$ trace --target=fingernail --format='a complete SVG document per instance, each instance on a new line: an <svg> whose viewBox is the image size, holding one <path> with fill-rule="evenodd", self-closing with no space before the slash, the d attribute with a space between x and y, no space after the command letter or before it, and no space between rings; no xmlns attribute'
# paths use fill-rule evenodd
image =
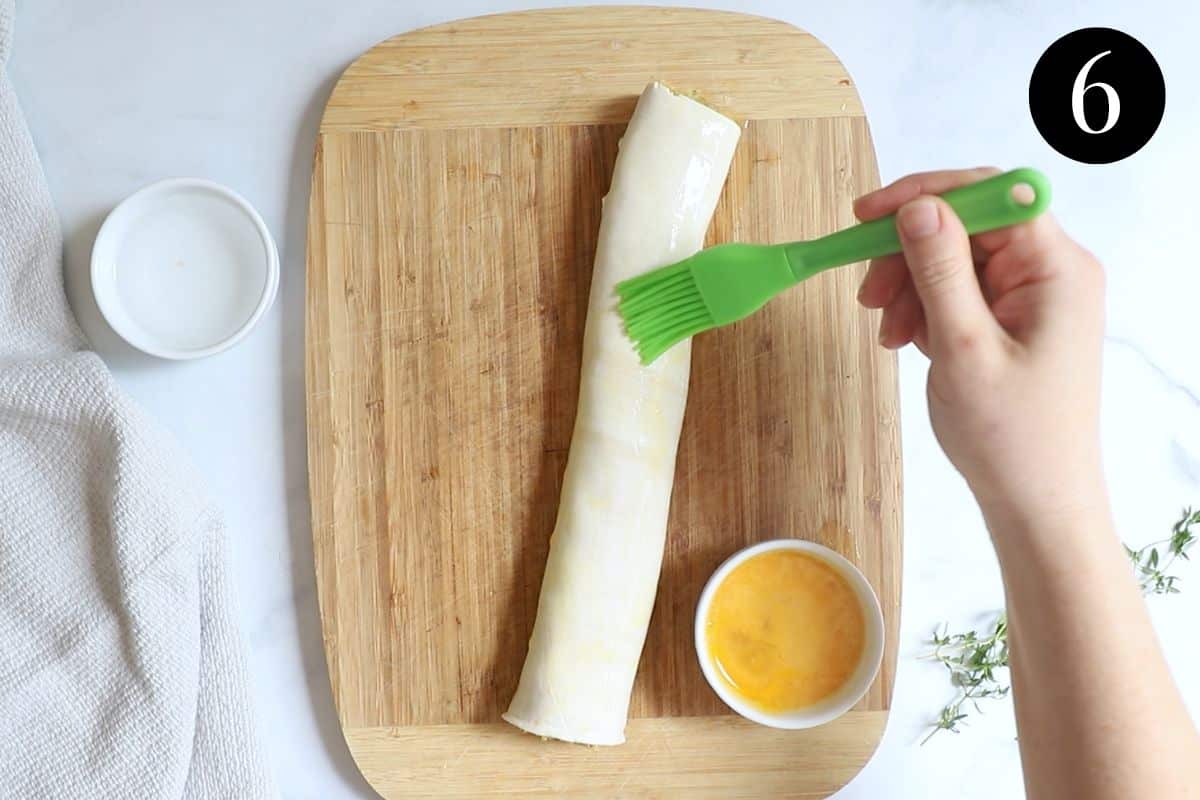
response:
<svg viewBox="0 0 1200 800"><path fill-rule="evenodd" d="M903 235L909 239L922 239L937 233L940 227L940 219L937 206L931 198L922 197L914 200L901 207L897 213L897 225Z"/></svg>

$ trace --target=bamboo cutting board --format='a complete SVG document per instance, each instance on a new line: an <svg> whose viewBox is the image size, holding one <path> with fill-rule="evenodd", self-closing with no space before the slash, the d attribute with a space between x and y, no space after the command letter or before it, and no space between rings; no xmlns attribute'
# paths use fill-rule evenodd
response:
<svg viewBox="0 0 1200 800"><path fill-rule="evenodd" d="M656 77L747 123L709 239L771 242L817 236L851 223L851 198L877 185L877 169L862 107L845 69L818 40L784 23L731 13L680 9L612 7L529 12L472 19L403 34L376 47L347 69L328 102L317 143L308 234L307 363L310 482L320 607L333 692L346 740L363 774L384 796L823 797L846 783L870 757L884 728L893 679L900 590L900 480L894 359L874 345L875 319L854 304L859 268L829 272L787 293L750 320L697 339L661 584L634 694L627 745L593 748L539 740L498 721L516 686L534 616L575 411L582 330L597 230L620 135L643 86ZM723 558L747 543L780 535L820 540L859 564L880 594L889 641L879 679L857 708L835 723L802 733L761 728L730 714L704 682L692 646L693 609L704 581Z"/></svg>

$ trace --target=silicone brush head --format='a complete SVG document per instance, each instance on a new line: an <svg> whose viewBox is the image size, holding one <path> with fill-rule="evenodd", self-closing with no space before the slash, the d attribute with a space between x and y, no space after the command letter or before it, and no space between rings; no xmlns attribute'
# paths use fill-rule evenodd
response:
<svg viewBox="0 0 1200 800"><path fill-rule="evenodd" d="M748 316L776 294L798 282L782 246L726 244L703 250L684 260L627 280L617 284L618 311L643 364L649 364L677 343L708 329L725 325Z"/></svg>

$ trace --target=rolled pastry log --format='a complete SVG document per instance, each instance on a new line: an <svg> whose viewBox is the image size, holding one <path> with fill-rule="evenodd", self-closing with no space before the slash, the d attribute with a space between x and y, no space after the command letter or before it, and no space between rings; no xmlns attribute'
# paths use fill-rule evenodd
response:
<svg viewBox="0 0 1200 800"><path fill-rule="evenodd" d="M584 336L578 409L534 627L518 688L504 719L529 733L592 745L622 744L632 688L653 607L662 559L676 455L689 380L690 342L680 343L648 367L642 366L615 312L614 286L621 280L685 258L700 249L741 132L736 122L655 82L643 92L620 145L610 191L604 201Z"/></svg>

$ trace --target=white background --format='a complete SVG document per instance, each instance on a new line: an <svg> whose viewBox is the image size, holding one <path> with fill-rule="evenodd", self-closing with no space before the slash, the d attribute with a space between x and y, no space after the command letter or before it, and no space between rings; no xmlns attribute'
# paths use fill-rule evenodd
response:
<svg viewBox="0 0 1200 800"><path fill-rule="evenodd" d="M306 484L303 367L304 238L311 157L319 112L339 72L360 53L387 36L454 18L516 8L518 4L461 0L417 4L362 0L20 0L12 72L63 219L69 286L77 313L124 387L183 440L227 515L244 632L249 643L259 718L286 798L370 797L340 739L327 685L314 589ZM849 2L765 1L736 4L740 9L787 20L819 36L846 64L866 105L885 182L913 170L984 163L1039 166L1055 180L1055 207L1067 229L1101 257L1109 269L1104 431L1107 467L1120 533L1133 544L1161 536L1184 503L1200 503L1200 329L1194 309L1200 298L1200 267L1195 246L1200 210L1196 131L1200 129L1200 4L1188 3L950 1ZM1022 791L1010 708L999 703L961 735L942 735L918 748L923 726L950 695L940 667L916 660L928 631L938 622L973 623L1003 602L994 559L975 505L931 437L924 404L925 361L911 351L900 356L905 472L905 557L901 655L893 712L880 752L840 797L1012 798ZM94 232L114 203L144 184L167 176L203 176L232 186L257 205L279 242L283 272L279 301L250 338L230 352L197 363L173 364L141 356L119 343L97 319L84 277ZM1117 165L1090 168L1061 158L1039 139L1025 105L1028 75L1042 50L1069 30L1095 25L1115 26L1137 37L1155 54L1167 78L1167 111L1157 136L1142 152ZM1200 610L1200 568L1184 567L1183 595L1152 601L1156 623L1194 716L1200 707L1195 618Z"/></svg>

